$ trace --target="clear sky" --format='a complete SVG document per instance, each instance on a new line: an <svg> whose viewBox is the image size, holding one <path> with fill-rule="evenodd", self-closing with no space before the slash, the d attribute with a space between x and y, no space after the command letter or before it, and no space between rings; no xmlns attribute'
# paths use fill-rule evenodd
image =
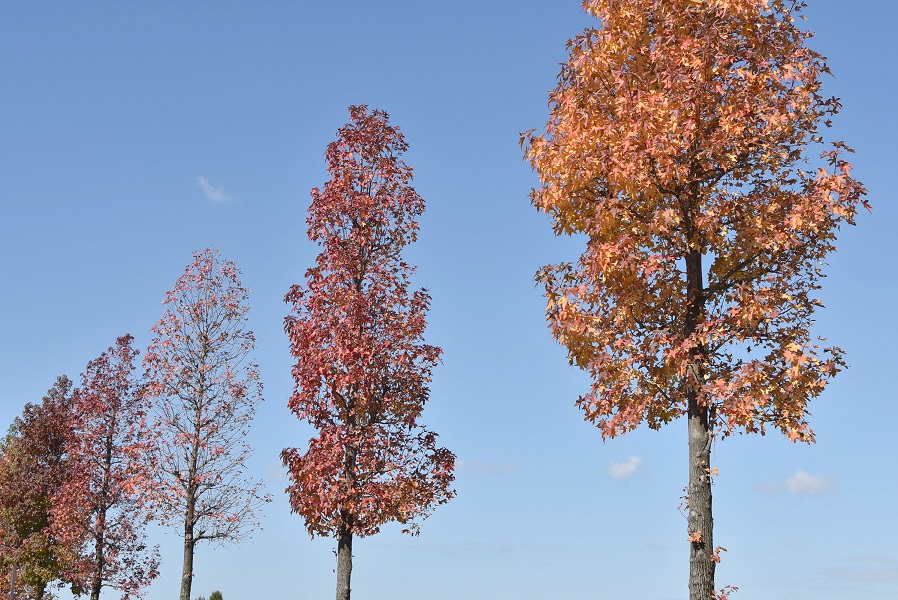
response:
<svg viewBox="0 0 898 600"><path fill-rule="evenodd" d="M418 242L407 254L433 298L427 340L445 349L423 420L458 457L457 498L437 510L414 539L391 527L356 543L352 585L359 600L557 599L681 599L687 596L688 553L685 518L676 510L687 478L685 424L678 421L659 433L643 429L605 443L573 405L587 384L546 330L543 298L532 277L539 266L575 255L578 242L553 238L547 218L530 207L528 192L537 179L520 157L519 132L546 124L547 98L565 54L565 41L592 23L575 0L339 1L296 2L4 2L0 10L0 429L42 396L60 373L76 379L86 364L127 331L145 349L164 297L195 251L212 244L244 271L265 392L249 442L256 448L251 466L275 497L262 516L263 530L239 547L198 547L194 597L219 589L227 600L328 598L334 593L334 540L308 537L301 519L289 512L278 452L287 445L303 447L313 432L285 408L292 387L283 295L311 263L318 249L305 238L309 190L325 181L323 151L356 103L386 110L406 135L416 188L428 203ZM828 270L816 331L847 351L849 366L811 407L818 444L798 447L779 435L731 437L716 446L715 539L727 548L716 581L741 587L734 600L898 598L898 488L895 373L896 212L892 180L896 171L895 37L898 4L888 0L810 0L807 27L819 33L811 45L827 56L836 77L825 79L826 92L844 100L834 133L858 150L853 161L875 211L842 233ZM154 529L150 538L163 549L162 574L148 591L147 600L163 600L177 595L181 568L180 538Z"/></svg>

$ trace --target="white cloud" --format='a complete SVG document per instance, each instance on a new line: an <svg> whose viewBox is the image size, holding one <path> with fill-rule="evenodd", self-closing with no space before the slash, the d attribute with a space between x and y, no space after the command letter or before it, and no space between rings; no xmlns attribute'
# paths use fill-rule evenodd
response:
<svg viewBox="0 0 898 600"><path fill-rule="evenodd" d="M210 200L216 202L227 202L234 199L224 188L222 185L216 186L211 183L203 176L197 176L197 182L205 197Z"/></svg>
<svg viewBox="0 0 898 600"><path fill-rule="evenodd" d="M611 479L620 480L632 477L641 467L643 463L643 459L638 456L630 456L626 461L618 463L613 461L608 464L606 470Z"/></svg>
<svg viewBox="0 0 898 600"><path fill-rule="evenodd" d="M286 469L280 460L272 459L266 464L267 478L270 481L279 485L290 480L289 479Z"/></svg>
<svg viewBox="0 0 898 600"><path fill-rule="evenodd" d="M470 462L460 459L456 461L456 469L461 472L469 473L479 475L513 474L518 470L518 466L511 464L492 464L477 460Z"/></svg>
<svg viewBox="0 0 898 600"><path fill-rule="evenodd" d="M800 469L798 469L794 475L785 480L784 484L787 490L795 494L819 495L831 491L835 488L836 482L834 478L826 478L812 475Z"/></svg>

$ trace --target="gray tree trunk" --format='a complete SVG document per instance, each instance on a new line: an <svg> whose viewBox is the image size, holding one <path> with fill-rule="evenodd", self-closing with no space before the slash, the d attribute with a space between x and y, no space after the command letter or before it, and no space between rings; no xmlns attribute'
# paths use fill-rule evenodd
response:
<svg viewBox="0 0 898 600"><path fill-rule="evenodd" d="M710 461L711 433L707 408L690 411L688 419L689 453L688 532L696 541L690 541L690 577L689 582L690 600L708 600L713 598L716 562L712 560L713 548L713 527Z"/></svg>
<svg viewBox="0 0 898 600"><path fill-rule="evenodd" d="M690 549L690 573L689 582L690 600L711 600L714 594L714 580L716 563L712 560L713 548L713 528L710 459L713 430L709 408L699 404L699 391L704 383L706 349L700 345L694 351L687 371L688 409L688 450L689 454L688 513L687 521ZM704 319L702 256L698 250L692 250L686 257L687 285L687 299L685 332L687 336L692 334ZM692 219L687 217L688 240L692 237Z"/></svg>
<svg viewBox="0 0 898 600"><path fill-rule="evenodd" d="M103 584L104 558L104 538L102 530L95 537L94 571L92 576L91 587L91 592L90 596L91 600L99 600L101 589Z"/></svg>
<svg viewBox="0 0 898 600"><path fill-rule="evenodd" d="M190 600L193 574L194 548L193 515L189 513L189 518L185 520L184 535L183 560L180 600ZM192 514L192 509L187 512Z"/></svg>
<svg viewBox="0 0 898 600"><path fill-rule="evenodd" d="M337 561L336 600L350 600L351 585L353 528L355 524L354 514L342 508L340 512L340 523L337 533L338 546L337 551ZM351 490L355 487L356 475L356 460L358 449L350 443L346 449L343 479L347 489ZM350 430L355 427L355 420L351 413L347 421L347 425ZM350 410L355 398L349 399Z"/></svg>
<svg viewBox="0 0 898 600"><path fill-rule="evenodd" d="M180 595L180 600L190 600L193 576L194 554L196 545L195 534L197 496L198 492L196 483L199 455L199 442L202 431L199 411L194 417L194 435L188 467L188 481L185 493L184 538L182 576ZM205 366L205 356L207 341L203 340L203 360L199 369L200 376L199 393L201 398L205 396L205 379L203 367Z"/></svg>
<svg viewBox="0 0 898 600"><path fill-rule="evenodd" d="M338 532L336 595L336 600L350 600L351 587L350 586L352 566L352 545L353 537L350 528L343 524Z"/></svg>

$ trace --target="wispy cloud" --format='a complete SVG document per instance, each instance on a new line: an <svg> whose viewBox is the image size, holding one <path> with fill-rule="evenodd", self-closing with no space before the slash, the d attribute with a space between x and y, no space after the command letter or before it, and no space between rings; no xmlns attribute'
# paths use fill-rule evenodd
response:
<svg viewBox="0 0 898 600"><path fill-rule="evenodd" d="M801 469L797 469L794 475L784 480L775 482L769 482L758 485L756 489L767 494L777 494L785 492L798 495L821 495L833 492L837 489L838 479L833 476L825 477L811 474Z"/></svg>
<svg viewBox="0 0 898 600"><path fill-rule="evenodd" d="M202 176L198 176L197 181L198 185L207 199L216 202L226 202L231 201L235 198L221 185L214 185Z"/></svg>
<svg viewBox="0 0 898 600"><path fill-rule="evenodd" d="M271 482L273 482L279 485L290 480L289 479L286 470L280 460L271 459L266 465L267 479Z"/></svg>
<svg viewBox="0 0 898 600"><path fill-rule="evenodd" d="M638 456L630 456L625 462L610 462L606 468L607 473L612 479L619 480L630 478L636 474L643 464L643 459Z"/></svg>
<svg viewBox="0 0 898 600"><path fill-rule="evenodd" d="M460 459L456 461L456 468L458 471L477 475L491 475L512 474L518 472L518 466L511 464L498 464L488 463L480 460L476 460L472 462Z"/></svg>
<svg viewBox="0 0 898 600"><path fill-rule="evenodd" d="M784 483L786 489L790 492L795 494L818 495L826 493L834 490L836 486L836 481L833 477L828 478L812 475L799 468L794 475L786 479Z"/></svg>

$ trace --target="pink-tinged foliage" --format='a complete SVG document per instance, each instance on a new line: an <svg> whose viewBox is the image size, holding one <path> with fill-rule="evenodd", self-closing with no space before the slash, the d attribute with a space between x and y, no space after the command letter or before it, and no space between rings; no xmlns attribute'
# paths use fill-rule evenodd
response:
<svg viewBox="0 0 898 600"><path fill-rule="evenodd" d="M547 291L549 324L555 339L567 346L571 362L591 374L594 384L577 402L606 438L622 434L645 422L654 429L685 413L690 390L697 390L699 406L709 407L723 435L738 430L763 433L772 424L794 441L814 441L806 419L808 403L844 365L841 349L823 346L809 334L821 270L842 224L852 224L866 192L843 157L851 150L839 141L824 149L818 128L840 109L838 100L821 96L820 76L829 72L824 58L804 45L810 34L799 31L793 21L802 3L785 0L662 0L589 0L583 7L602 21L602 29L590 29L569 43L570 55L550 96L551 115L544 136L530 136L526 156L539 174L542 186L532 194L534 206L552 216L557 234L585 234L589 241L579 262L547 266L537 274ZM684 260L692 255L707 265L690 298ZM684 317L690 302L699 318L689 325Z"/></svg>
<svg viewBox="0 0 898 600"><path fill-rule="evenodd" d="M326 163L331 178L322 189L314 188L307 222L309 238L323 248L314 266L306 271L306 286L293 285L284 299L293 307L284 324L296 362L292 372L297 386L287 405L298 416L320 431L305 453L289 447L281 455L293 484L287 489L292 509L303 516L310 535L334 535L340 531L361 537L373 534L388 520L406 524L406 531L417 533L416 518L426 518L434 507L452 498L454 454L436 446L436 435L417 423L428 396L432 368L439 362L442 349L422 342L430 299L425 290L409 291L409 279L415 268L402 261L401 250L416 239L424 202L411 186L412 171L399 157L408 147L398 129L389 125L386 112L353 105L350 109L351 121L338 131L338 139L327 146Z"/></svg>
<svg viewBox="0 0 898 600"><path fill-rule="evenodd" d="M740 589L736 586L728 585L715 592L714 600L729 600L730 596Z"/></svg>
<svg viewBox="0 0 898 600"><path fill-rule="evenodd" d="M150 492L152 471L149 454L152 447L152 433L148 424L148 403L133 376L138 351L132 348L133 336L125 335L116 339L116 344L87 365L81 384L73 393L72 439L70 444L71 474L54 499L53 528L59 538L82 546L80 559L65 576L90 592L92 599L97 600L103 587L116 589L125 600L143 595L143 590L158 574L159 559L158 548L147 548L145 537L145 525L149 517L147 502Z"/></svg>
<svg viewBox="0 0 898 600"><path fill-rule="evenodd" d="M0 571L2 575L0 586L4 598L9 596L11 585L15 588L16 598L42 597L51 582L59 580L75 561L79 545L58 537L51 527L54 499L71 475L69 450L73 412L70 380L61 375L40 404L27 404L21 416L16 419L0 445Z"/></svg>
<svg viewBox="0 0 898 600"><path fill-rule="evenodd" d="M258 510L270 498L262 492L262 481L253 481L244 474L251 449L245 440L257 403L262 400L262 388L256 363L250 358L255 342L253 334L247 327L248 291L239 281L240 273L234 263L222 259L216 249L206 249L194 254L194 259L164 298L165 314L153 328L155 335L145 357L147 393L156 400L155 419L158 437L154 450L156 477L153 493L162 523L174 526L187 524L192 530L192 544L204 540L223 543L244 540L258 525Z"/></svg>

